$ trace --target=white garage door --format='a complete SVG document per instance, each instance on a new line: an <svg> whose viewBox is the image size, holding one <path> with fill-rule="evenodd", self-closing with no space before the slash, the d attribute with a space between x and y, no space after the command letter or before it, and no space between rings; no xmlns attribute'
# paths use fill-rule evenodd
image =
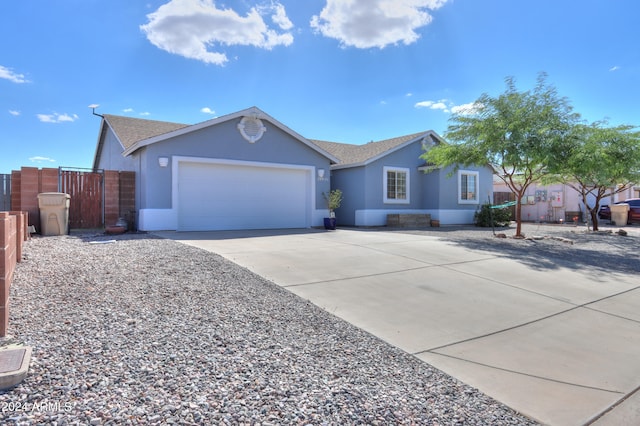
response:
<svg viewBox="0 0 640 426"><path fill-rule="evenodd" d="M310 172L306 169L271 167L249 165L181 162L178 168L178 230L223 230L246 229L303 228L310 226Z"/></svg>

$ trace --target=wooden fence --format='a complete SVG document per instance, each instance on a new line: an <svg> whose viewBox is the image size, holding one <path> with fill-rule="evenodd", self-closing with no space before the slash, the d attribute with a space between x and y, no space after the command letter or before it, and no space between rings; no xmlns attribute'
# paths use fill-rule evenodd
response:
<svg viewBox="0 0 640 426"><path fill-rule="evenodd" d="M64 170L59 170L59 188L58 192L65 193L70 195L69 217L69 228L80 229L100 228L104 225L103 216L103 190L104 174L100 173Z"/></svg>
<svg viewBox="0 0 640 426"><path fill-rule="evenodd" d="M29 212L29 225L35 226L36 230L40 231L40 215L37 194L45 192L62 192L67 193L71 196L69 210L69 229L85 229L100 228L115 224L120 216L125 218L129 225L129 230L136 230L135 193L135 172L105 171L96 172L88 171L45 168L22 167L20 171L13 171L11 175L11 209Z"/></svg>

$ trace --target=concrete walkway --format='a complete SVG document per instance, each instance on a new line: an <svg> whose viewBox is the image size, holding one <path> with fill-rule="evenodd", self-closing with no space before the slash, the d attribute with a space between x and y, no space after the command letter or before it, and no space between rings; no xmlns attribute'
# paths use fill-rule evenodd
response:
<svg viewBox="0 0 640 426"><path fill-rule="evenodd" d="M187 233L165 232L156 234L217 253L277 284L480 390L539 422L552 425L613 425L640 424L640 279L635 276L584 270L579 272L558 267L535 269L491 253L470 250L438 238L389 232L358 230L295 230L291 231L248 231Z"/></svg>

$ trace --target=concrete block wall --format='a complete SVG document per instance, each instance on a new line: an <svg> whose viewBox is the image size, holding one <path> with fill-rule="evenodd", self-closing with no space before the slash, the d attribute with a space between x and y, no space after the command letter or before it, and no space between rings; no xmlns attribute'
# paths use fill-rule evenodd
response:
<svg viewBox="0 0 640 426"><path fill-rule="evenodd" d="M50 168L44 168L40 169L39 178L39 186L40 192L58 192L59 184L59 179L58 175L59 173L58 169Z"/></svg>
<svg viewBox="0 0 640 426"><path fill-rule="evenodd" d="M0 337L5 337L7 332L9 316L9 300L11 284L16 265L22 259L22 244L26 239L26 226L27 220L26 215L22 212L0 212Z"/></svg>
<svg viewBox="0 0 640 426"><path fill-rule="evenodd" d="M10 211L9 214L16 217L16 260L18 263L21 262L22 257L22 253L24 242L28 241L31 236L28 230L28 212L14 211Z"/></svg>
<svg viewBox="0 0 640 426"><path fill-rule="evenodd" d="M44 192L58 192L58 169L49 168L41 169L33 167L22 167L20 171L12 171L12 185L11 189L12 209L16 211L24 211L28 212L28 225L34 225L39 231L40 225L40 215L37 194Z"/></svg>

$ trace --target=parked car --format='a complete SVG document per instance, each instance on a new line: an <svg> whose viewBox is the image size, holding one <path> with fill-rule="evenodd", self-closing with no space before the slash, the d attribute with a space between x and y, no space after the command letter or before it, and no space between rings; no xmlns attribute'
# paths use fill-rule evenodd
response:
<svg viewBox="0 0 640 426"><path fill-rule="evenodd" d="M624 201L618 202L614 204L619 204L624 203L629 204L628 223L640 223L640 198L632 198ZM598 214L599 218L605 220L611 220L611 211L609 205L604 205L600 207Z"/></svg>

